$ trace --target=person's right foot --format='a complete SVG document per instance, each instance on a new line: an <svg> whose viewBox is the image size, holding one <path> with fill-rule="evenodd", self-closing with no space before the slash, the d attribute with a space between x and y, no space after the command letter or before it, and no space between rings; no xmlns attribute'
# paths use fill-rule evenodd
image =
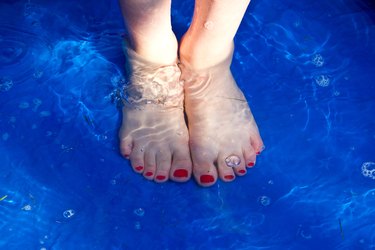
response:
<svg viewBox="0 0 375 250"><path fill-rule="evenodd" d="M121 128L119 133L120 141L120 148L122 155L126 158L130 159L134 171L143 175L146 179L153 180L157 182L164 182L170 179L180 182L189 180L191 175L191 162L188 141L188 133L184 118L183 107L183 88L179 80L180 74L180 70L176 64L166 65L162 65L149 62L128 48L127 53L129 58L130 74L130 85L126 86L124 90L125 96L124 96L123 119Z"/></svg>
<svg viewBox="0 0 375 250"><path fill-rule="evenodd" d="M194 69L194 65L189 65L188 61L181 59L182 81L184 82L185 96L185 109L188 119L188 125L190 137L190 148L193 164L193 173L197 182L202 186L211 186L216 182L218 175L221 180L226 182L234 180L236 175L241 176L246 174L248 168L254 166L256 161L256 156L263 148L263 143L261 138L255 121L244 95L238 87L231 73L230 68L232 54L231 52L227 59L212 67L205 69Z"/></svg>

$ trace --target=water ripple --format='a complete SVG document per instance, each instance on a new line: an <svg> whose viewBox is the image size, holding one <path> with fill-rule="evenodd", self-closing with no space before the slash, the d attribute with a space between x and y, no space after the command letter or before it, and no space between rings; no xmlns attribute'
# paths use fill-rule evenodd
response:
<svg viewBox="0 0 375 250"><path fill-rule="evenodd" d="M41 75L51 54L50 43L47 38L12 26L2 25L0 27L0 76L9 78L15 83L19 83L35 76Z"/></svg>

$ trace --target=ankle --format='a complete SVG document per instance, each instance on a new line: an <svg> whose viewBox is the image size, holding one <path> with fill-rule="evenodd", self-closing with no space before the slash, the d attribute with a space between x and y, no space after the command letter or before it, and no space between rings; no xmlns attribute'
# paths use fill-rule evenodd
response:
<svg viewBox="0 0 375 250"><path fill-rule="evenodd" d="M167 64L172 64L176 62L177 58L178 43L175 36L172 31L170 34L160 35L156 37L146 38L147 39L142 38L138 38L134 39L129 46L139 55L148 61L155 63L169 65Z"/></svg>
<svg viewBox="0 0 375 250"><path fill-rule="evenodd" d="M221 41L217 42L197 41L184 36L181 41L179 49L179 57L181 62L187 64L191 67L195 69L203 69L211 67L216 65L220 63L228 57L232 53L233 49L233 42L224 43Z"/></svg>

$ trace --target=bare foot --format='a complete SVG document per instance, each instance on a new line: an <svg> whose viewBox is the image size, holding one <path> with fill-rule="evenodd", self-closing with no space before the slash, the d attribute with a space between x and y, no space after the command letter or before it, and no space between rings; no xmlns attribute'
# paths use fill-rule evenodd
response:
<svg viewBox="0 0 375 250"><path fill-rule="evenodd" d="M243 94L236 84L231 73L230 67L233 49L226 59L215 66L204 69L196 69L187 61L182 59L181 69L185 92L185 110L187 114L190 139L190 148L193 164L193 173L197 182L203 186L210 186L214 184L218 177L225 182L233 181L235 177L245 175L248 167L254 166L256 161L256 155L259 154L263 147L263 143L258 130L256 123L245 98Z"/></svg>
<svg viewBox="0 0 375 250"><path fill-rule="evenodd" d="M184 118L183 107L183 88L179 80L180 75L180 71L176 63L169 65L163 65L149 62L133 51L129 49L127 51L130 80L130 84L125 86L124 91L124 96L123 119L121 128L119 132L121 153L126 158L130 159L134 171L143 175L146 179L153 180L157 182L164 182L170 179L180 182L189 180L191 173L191 162L188 144L188 133Z"/></svg>

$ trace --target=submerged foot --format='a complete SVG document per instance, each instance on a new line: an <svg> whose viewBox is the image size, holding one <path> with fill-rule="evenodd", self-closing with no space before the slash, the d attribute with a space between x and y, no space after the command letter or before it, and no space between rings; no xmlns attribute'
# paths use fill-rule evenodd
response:
<svg viewBox="0 0 375 250"><path fill-rule="evenodd" d="M190 148L193 164L193 173L197 182L203 186L209 186L214 184L218 177L222 180L227 182L235 180L235 176L241 176L246 174L248 168L254 166L256 161L256 155L259 154L263 147L263 143L258 130L256 123L245 98L243 94L237 86L230 70L232 51L225 60L214 66L204 69L197 70L186 61L182 60L181 69L185 92L185 109L187 114L190 139Z"/></svg>
<svg viewBox="0 0 375 250"><path fill-rule="evenodd" d="M120 147L122 155L130 160L134 171L143 175L146 179L153 180L157 182L164 182L169 179L180 182L189 180L191 173L191 162L188 144L188 133L184 119L183 106L183 87L179 81L180 71L177 64L166 65L162 65L149 62L133 51L129 49L127 51L130 80L130 84L125 86L124 93L123 122L119 133L120 141Z"/></svg>

